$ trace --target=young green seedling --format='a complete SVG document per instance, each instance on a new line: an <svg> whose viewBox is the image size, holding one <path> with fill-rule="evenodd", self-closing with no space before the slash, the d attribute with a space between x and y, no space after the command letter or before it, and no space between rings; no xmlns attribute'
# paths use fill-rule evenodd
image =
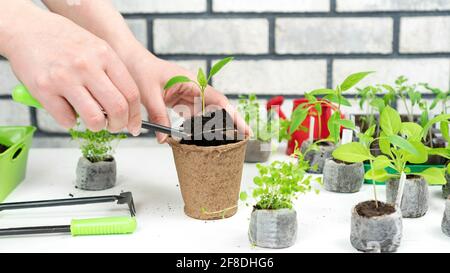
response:
<svg viewBox="0 0 450 273"><path fill-rule="evenodd" d="M370 85L363 88L357 88L358 93L356 97L359 101L359 105L360 109L366 111L366 116L360 119L361 123L360 126L362 130L372 127L373 124L378 124L375 115L377 114L379 115L387 104L386 105L386 100L380 97L383 90L379 85ZM378 132L379 130L378 126L376 132Z"/></svg>
<svg viewBox="0 0 450 273"><path fill-rule="evenodd" d="M197 81L191 80L189 77L181 75L176 76L168 80L168 81L164 87L164 90L168 90L177 84L183 83L187 83L191 82L195 84L199 88L202 102L202 114L205 114L205 92L208 85L213 76L219 72L226 64L233 60L233 57L228 57L221 60L214 65L211 69L208 78L202 69L200 67L197 73Z"/></svg>
<svg viewBox="0 0 450 273"><path fill-rule="evenodd" d="M268 141L272 139L276 134L278 132L278 128L275 123L271 116L272 113L268 113L265 119L261 117L260 111L261 111L259 103L256 94L251 94L247 95L243 95L239 96L238 108L239 112L243 115L245 121L251 128L255 135L256 139L263 141Z"/></svg>
<svg viewBox="0 0 450 273"><path fill-rule="evenodd" d="M418 124L411 122L402 122L399 113L389 106L386 106L380 116L380 123L381 131L380 136L376 138L372 137L375 130L373 125L365 134L360 134L360 142L353 142L339 146L333 153L334 158L350 163L370 161L371 165L371 169L366 172L365 177L367 179L383 182L393 178L399 179L402 173L406 174L422 176L429 184L446 184L443 169L437 168L429 168L419 173L413 173L406 163L419 164L426 162L431 148L425 146L421 141L424 129ZM371 142L379 140L380 151L384 154L376 156L372 155L370 150ZM389 174L385 168L391 167L395 172L394 174Z"/></svg>
<svg viewBox="0 0 450 273"><path fill-rule="evenodd" d="M110 134L107 130L103 130L98 132L93 132L89 130L79 131L72 129L68 132L70 132L72 139L80 141L80 148L82 153L84 157L93 163L111 160L115 151L115 148L113 144L114 141L118 141L126 138L126 134Z"/></svg>
<svg viewBox="0 0 450 273"><path fill-rule="evenodd" d="M291 122L290 133L291 134L301 125L311 110L314 109L318 117L319 130L321 130L322 125L321 124L322 106L326 105L332 108L334 112L329 119L327 124L330 134L328 138L324 140L319 140L320 143L325 141L337 144L340 140L340 128L342 127L355 130L355 125L351 120L342 119L341 108L342 105L347 106L351 106L350 102L343 96L343 93L349 90L353 87L368 75L374 72L362 72L351 74L339 85L334 89L317 89L305 94L305 96L309 102L299 105L293 113ZM318 99L317 96L323 96L323 99ZM333 103L337 103L336 107ZM320 131L318 135L322 135Z"/></svg>
<svg viewBox="0 0 450 273"><path fill-rule="evenodd" d="M429 84L423 83L420 85L422 86L433 93L435 97L431 104L429 109L432 110L437 106L437 104L441 103L442 111L443 114L447 114L449 106L448 107L447 103L450 97L450 90L449 90L445 92L441 89L432 87Z"/></svg>
<svg viewBox="0 0 450 273"><path fill-rule="evenodd" d="M259 209L274 210L287 208L290 209L293 207L293 201L298 198L299 193L306 193L314 189L313 184L315 182L320 184L321 180L319 177L315 178L307 174L307 170L310 168L309 163L305 160L303 152L302 154L296 146L293 156L297 157L296 162L275 161L265 167L265 165L257 164L259 175L254 177L253 181L256 187L253 189L252 196L257 201L255 207ZM240 197L241 201L246 201L248 197L247 192L241 192ZM317 189L314 190L318 193Z"/></svg>

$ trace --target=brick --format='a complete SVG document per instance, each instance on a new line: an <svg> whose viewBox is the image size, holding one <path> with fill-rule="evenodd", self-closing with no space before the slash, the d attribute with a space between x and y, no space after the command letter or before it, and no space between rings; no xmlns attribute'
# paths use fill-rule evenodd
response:
<svg viewBox="0 0 450 273"><path fill-rule="evenodd" d="M12 126L19 125L17 126L29 125L30 123L29 108L20 104L16 103L11 100L0 100L0 126Z"/></svg>
<svg viewBox="0 0 450 273"><path fill-rule="evenodd" d="M326 87L326 61L322 60L236 60L225 67L213 80L213 85L218 89L226 93L244 93L253 92L259 94L301 94L312 89Z"/></svg>
<svg viewBox="0 0 450 273"><path fill-rule="evenodd" d="M10 95L12 91L12 90L19 82L15 76L9 64L9 62L0 60L0 95Z"/></svg>
<svg viewBox="0 0 450 273"><path fill-rule="evenodd" d="M377 53L386 54L392 52L393 26L393 22L391 18L283 18L276 20L276 52L280 54L317 54L324 53L328 54L339 53Z"/></svg>
<svg viewBox="0 0 450 273"><path fill-rule="evenodd" d="M329 0L279 0L275 1L271 0L244 0L246 1L238 0L213 0L213 12L255 12L259 13L264 12L326 12L330 10L330 5Z"/></svg>
<svg viewBox="0 0 450 273"><path fill-rule="evenodd" d="M433 86L441 88L445 90L449 90L450 74L450 60L446 59L431 58L429 59L371 59L335 60L333 64L333 86L335 86L344 80L349 74L361 71L376 71L376 73L370 75L358 85L362 87L369 84L394 84L395 79L402 74L412 82L420 83L423 82L428 83Z"/></svg>
<svg viewBox="0 0 450 273"><path fill-rule="evenodd" d="M437 11L450 10L450 1L446 0L380 0L337 0L336 7L338 12L349 12L370 11L368 12L377 11Z"/></svg>
<svg viewBox="0 0 450 273"><path fill-rule="evenodd" d="M165 54L262 54L268 52L268 21L265 19L156 19L153 24L154 34L154 48L156 53Z"/></svg>
<svg viewBox="0 0 450 273"><path fill-rule="evenodd" d="M450 52L450 17L437 16L435 17L410 17L401 19L400 32L400 52L405 53L434 53L443 52L447 53Z"/></svg>
<svg viewBox="0 0 450 273"><path fill-rule="evenodd" d="M148 43L147 36L147 23L145 19L127 19L126 22L138 41L147 48Z"/></svg>
<svg viewBox="0 0 450 273"><path fill-rule="evenodd" d="M125 13L197 13L206 11L206 0L169 0L171 1L163 0L113 0L112 2L120 12Z"/></svg>

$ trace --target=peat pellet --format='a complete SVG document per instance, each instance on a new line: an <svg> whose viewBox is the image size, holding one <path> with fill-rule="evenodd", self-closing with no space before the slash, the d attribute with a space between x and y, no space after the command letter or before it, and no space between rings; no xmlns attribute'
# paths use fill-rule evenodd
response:
<svg viewBox="0 0 450 273"><path fill-rule="evenodd" d="M305 154L305 160L308 161L311 167L308 171L310 173L322 174L324 165L325 164L325 160L332 157L332 153L336 148L334 144L327 142L323 142L318 145L318 150L312 150ZM303 154L312 143L310 140L305 140L302 144L300 149Z"/></svg>
<svg viewBox="0 0 450 273"><path fill-rule="evenodd" d="M251 140L253 139L249 140L246 147L245 158L245 162L250 163L259 163L266 162L270 156L271 154L271 141L262 141L257 139Z"/></svg>
<svg viewBox="0 0 450 273"><path fill-rule="evenodd" d="M325 160L325 163L323 171L323 180L324 188L329 191L333 192L344 193L351 193L358 192L362 186L364 179L364 167L362 163L355 163L347 164L343 162L339 162L331 158Z"/></svg>
<svg viewBox="0 0 450 273"><path fill-rule="evenodd" d="M429 196L428 183L421 177L408 175L405 183L404 190L401 203L401 209L403 217L408 218L417 218L425 215L428 210L428 204ZM386 182L386 199L389 204L394 204L397 196L399 183L399 179L392 179Z"/></svg>
<svg viewBox="0 0 450 273"><path fill-rule="evenodd" d="M289 247L295 244L297 236L297 215L295 210L291 209L267 210L255 209L251 215L249 230L248 234L251 245L252 244L260 247L276 249Z"/></svg>
<svg viewBox="0 0 450 273"><path fill-rule="evenodd" d="M350 240L353 247L360 251L367 252L395 252L400 245L402 234L402 216L400 210L396 209L392 206L378 201L379 208L376 208L375 201L366 201L359 204L352 208L351 225L351 231Z"/></svg>
<svg viewBox="0 0 450 273"><path fill-rule="evenodd" d="M114 158L110 161L105 161L97 162L93 163L87 159L83 157L81 157L78 162L76 173L76 187L83 190L96 191L108 189L114 187L116 183L116 162Z"/></svg>
<svg viewBox="0 0 450 273"><path fill-rule="evenodd" d="M448 236L450 236L450 198L447 198L445 208L444 214L441 226L443 233L447 235Z"/></svg>

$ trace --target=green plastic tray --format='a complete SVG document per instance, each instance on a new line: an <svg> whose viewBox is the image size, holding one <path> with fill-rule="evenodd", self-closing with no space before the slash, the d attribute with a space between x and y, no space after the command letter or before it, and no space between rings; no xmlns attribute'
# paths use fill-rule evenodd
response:
<svg viewBox="0 0 450 273"><path fill-rule="evenodd" d="M6 198L16 187L21 182L25 179L28 155L32 142L32 138L36 128L29 126L22 127L14 126L0 126L0 144L9 147L7 150L0 154L0 202L3 202Z"/></svg>
<svg viewBox="0 0 450 273"><path fill-rule="evenodd" d="M411 170L413 172L420 172L428 168L432 167L441 168L445 168L445 165L407 165ZM392 174L397 173L392 168L388 167L386 169L388 173ZM364 169L366 173L369 169L370 171L370 164L364 164ZM371 184L373 183L372 180L366 179L363 181L367 184ZM377 185L383 185L386 183L382 182L376 182Z"/></svg>

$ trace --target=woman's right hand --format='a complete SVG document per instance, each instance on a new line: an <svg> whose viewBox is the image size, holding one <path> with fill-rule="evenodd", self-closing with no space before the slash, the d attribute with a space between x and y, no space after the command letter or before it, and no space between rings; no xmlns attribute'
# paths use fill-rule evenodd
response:
<svg viewBox="0 0 450 273"><path fill-rule="evenodd" d="M16 25L1 52L9 60L16 75L29 89L33 95L54 118L60 125L66 128L72 128L76 123L77 112L89 130L98 131L105 128L114 133L126 128L134 135L138 135L141 127L140 100L138 88L126 67L107 43L64 17L27 5L28 10L27 17L16 20Z"/></svg>

